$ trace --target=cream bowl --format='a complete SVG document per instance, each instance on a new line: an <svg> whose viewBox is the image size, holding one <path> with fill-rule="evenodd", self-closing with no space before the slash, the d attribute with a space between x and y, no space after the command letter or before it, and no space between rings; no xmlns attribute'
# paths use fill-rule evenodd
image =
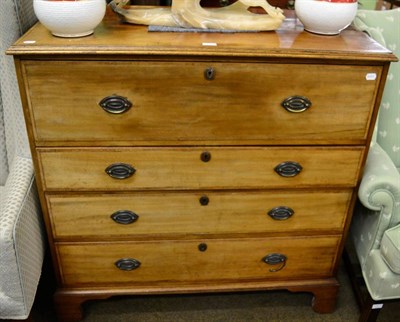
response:
<svg viewBox="0 0 400 322"><path fill-rule="evenodd" d="M71 1L49 0L34 0L33 7L38 20L55 36L64 37L80 37L89 35L93 33L95 28L102 20L106 11L106 0L87 0Z"/></svg>
<svg viewBox="0 0 400 322"><path fill-rule="evenodd" d="M298 19L302 22L305 30L313 33L325 35L336 35L351 24L356 14L358 5L356 0L295 0L295 12Z"/></svg>

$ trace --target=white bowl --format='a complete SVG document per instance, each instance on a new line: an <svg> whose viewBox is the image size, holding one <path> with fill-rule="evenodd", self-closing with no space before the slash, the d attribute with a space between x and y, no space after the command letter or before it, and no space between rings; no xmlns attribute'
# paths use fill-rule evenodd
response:
<svg viewBox="0 0 400 322"><path fill-rule="evenodd" d="M61 37L80 37L89 35L93 33L94 29L102 20L105 14L106 8L106 0L90 0L68 1L34 0L34 11L38 19L46 28L50 30L53 35Z"/></svg>
<svg viewBox="0 0 400 322"><path fill-rule="evenodd" d="M295 9L296 15L303 24L305 30L314 33L326 35L337 35L344 29L349 26L355 17L358 5L356 0L295 0Z"/></svg>

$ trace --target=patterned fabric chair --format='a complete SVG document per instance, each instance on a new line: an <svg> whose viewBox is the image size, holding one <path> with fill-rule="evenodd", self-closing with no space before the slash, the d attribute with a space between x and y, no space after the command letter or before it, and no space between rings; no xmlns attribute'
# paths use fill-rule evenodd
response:
<svg viewBox="0 0 400 322"><path fill-rule="evenodd" d="M7 48L36 21L32 6L32 0L0 0L0 7L0 159L0 319L26 319L29 315L32 306L41 272L44 253L44 234L42 226L37 195L35 187L32 164L24 122L13 61L12 57L4 55Z"/></svg>
<svg viewBox="0 0 400 322"><path fill-rule="evenodd" d="M350 237L353 242L356 254L361 265L362 275L369 293L372 299L366 308L364 322L368 320L368 312L376 316L383 300L400 299L400 62L392 63L389 71L382 99L376 128L358 194L360 203L356 208L350 231ZM400 9L383 11L359 10L353 24L358 29L364 31L381 44L394 52L400 58Z"/></svg>

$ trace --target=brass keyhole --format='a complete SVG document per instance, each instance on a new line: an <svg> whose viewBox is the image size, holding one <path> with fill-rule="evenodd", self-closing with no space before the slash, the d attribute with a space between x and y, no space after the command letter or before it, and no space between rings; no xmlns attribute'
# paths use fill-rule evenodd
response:
<svg viewBox="0 0 400 322"><path fill-rule="evenodd" d="M198 245L198 247L199 251L204 252L207 250L207 245L206 243L202 243Z"/></svg>
<svg viewBox="0 0 400 322"><path fill-rule="evenodd" d="M201 157L200 157L203 162L209 162L211 159L211 153L206 151L207 152L203 152L201 155Z"/></svg>
<svg viewBox="0 0 400 322"><path fill-rule="evenodd" d="M214 68L210 67L206 69L205 68L204 75L205 79L207 80L211 80L215 79L215 76L216 72Z"/></svg>
<svg viewBox="0 0 400 322"><path fill-rule="evenodd" d="M209 198L206 196L201 196L199 200L200 204L203 206L205 206L209 204Z"/></svg>

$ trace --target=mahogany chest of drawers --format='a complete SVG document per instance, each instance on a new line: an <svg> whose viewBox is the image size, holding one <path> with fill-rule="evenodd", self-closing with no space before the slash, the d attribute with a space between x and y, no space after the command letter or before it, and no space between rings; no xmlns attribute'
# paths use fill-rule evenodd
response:
<svg viewBox="0 0 400 322"><path fill-rule="evenodd" d="M74 39L55 38L39 23L9 49L8 53L14 55L45 221L58 283L55 301L60 321L72 321L81 319L81 302L118 295L286 289L314 293L313 309L321 314L334 310L338 285L336 275L356 195L356 190L367 152L388 67L394 56L362 33L347 29L340 36L324 37L307 33L293 20L289 20L276 32L226 34L152 33L142 26L121 25L115 16L108 16L91 37Z"/></svg>

